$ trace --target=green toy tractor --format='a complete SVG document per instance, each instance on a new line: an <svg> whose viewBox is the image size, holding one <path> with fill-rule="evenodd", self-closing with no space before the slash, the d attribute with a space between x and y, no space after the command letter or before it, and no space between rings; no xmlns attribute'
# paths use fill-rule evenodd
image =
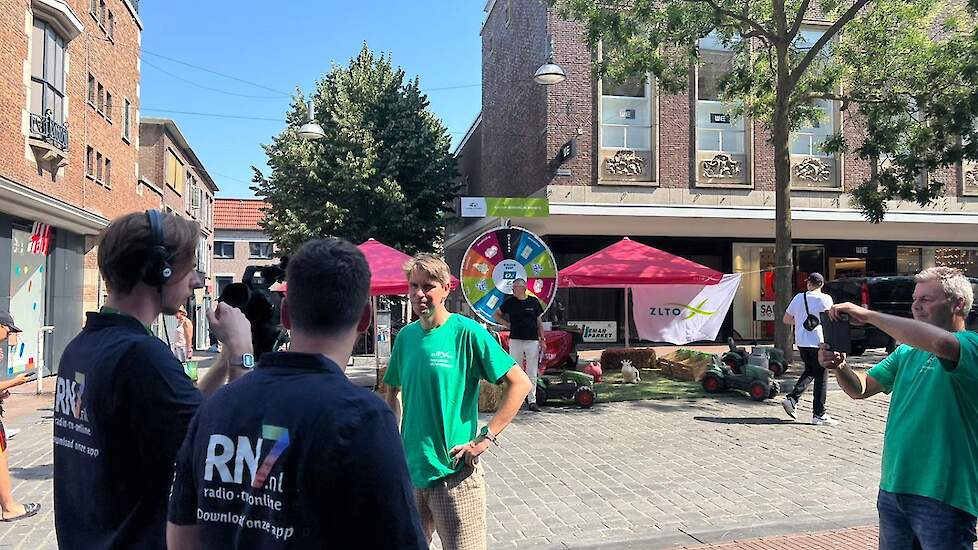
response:
<svg viewBox="0 0 978 550"><path fill-rule="evenodd" d="M565 370L558 375L546 375L538 377L536 392L536 401L538 405L546 405L548 401L555 399L571 400L581 408L590 408L595 402L596 394L593 388L594 376L578 371Z"/></svg>
<svg viewBox="0 0 978 550"><path fill-rule="evenodd" d="M759 401L776 397L780 392L780 383L776 380L773 372L763 365L768 364L766 353L757 348L748 358L747 362L740 366L737 371L719 357L714 356L711 364L701 379L702 386L707 393L717 393L730 389L746 391L752 400Z"/></svg>

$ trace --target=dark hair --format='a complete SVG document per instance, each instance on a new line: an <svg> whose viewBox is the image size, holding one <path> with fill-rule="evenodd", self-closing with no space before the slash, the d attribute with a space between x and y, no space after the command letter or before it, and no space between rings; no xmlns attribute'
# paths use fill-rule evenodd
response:
<svg viewBox="0 0 978 550"><path fill-rule="evenodd" d="M371 273L365 257L359 249L345 240L329 238L311 240L302 245L296 253L290 256L286 271L287 293L289 316L293 328L308 332L332 335L355 326L358 322L369 297Z"/></svg>
<svg viewBox="0 0 978 550"><path fill-rule="evenodd" d="M128 214L116 219L105 228L99 237L97 258L99 270L109 289L116 292L129 293L140 282L154 243L147 213L140 211ZM198 223L169 213L161 214L164 246L167 250L169 263L174 268L174 278L188 269L192 269L197 250L200 227Z"/></svg>

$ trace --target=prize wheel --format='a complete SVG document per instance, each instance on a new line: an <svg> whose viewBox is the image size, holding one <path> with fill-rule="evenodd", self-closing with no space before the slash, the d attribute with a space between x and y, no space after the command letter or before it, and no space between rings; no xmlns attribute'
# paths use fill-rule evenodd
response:
<svg viewBox="0 0 978 550"><path fill-rule="evenodd" d="M460 271L463 294L474 312L487 323L498 324L493 315L507 297L512 296L512 283L518 279L525 279L527 283L527 294L539 300L545 312L554 300L557 286L557 267L550 249L538 236L523 228L511 227L487 231L474 240L465 253Z"/></svg>

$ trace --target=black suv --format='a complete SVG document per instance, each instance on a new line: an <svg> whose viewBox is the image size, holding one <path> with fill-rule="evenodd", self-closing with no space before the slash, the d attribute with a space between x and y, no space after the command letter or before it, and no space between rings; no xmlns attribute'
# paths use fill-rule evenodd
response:
<svg viewBox="0 0 978 550"><path fill-rule="evenodd" d="M862 305L872 310L903 317L912 317L911 309L915 285L914 276L874 276L872 277L857 277L838 279L827 282L821 290L832 297L834 303L849 302ZM867 349L884 348L890 353L897 345L890 336L871 325L851 325L852 355L861 355ZM978 326L978 304L974 304L967 320L967 330L975 330ZM978 279L969 277L976 295L978 295Z"/></svg>

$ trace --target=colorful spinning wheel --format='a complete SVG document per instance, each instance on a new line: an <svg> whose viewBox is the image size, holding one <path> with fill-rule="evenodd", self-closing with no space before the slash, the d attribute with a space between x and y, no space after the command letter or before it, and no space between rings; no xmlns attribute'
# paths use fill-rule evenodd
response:
<svg viewBox="0 0 978 550"><path fill-rule="evenodd" d="M546 312L553 300L557 286L557 268L551 251L539 237L523 228L512 227L492 230L481 235L471 244L464 255L461 270L463 294L471 307L486 322L498 324L492 316L507 297L512 294L512 283L518 279L527 280L528 294L538 299Z"/></svg>

